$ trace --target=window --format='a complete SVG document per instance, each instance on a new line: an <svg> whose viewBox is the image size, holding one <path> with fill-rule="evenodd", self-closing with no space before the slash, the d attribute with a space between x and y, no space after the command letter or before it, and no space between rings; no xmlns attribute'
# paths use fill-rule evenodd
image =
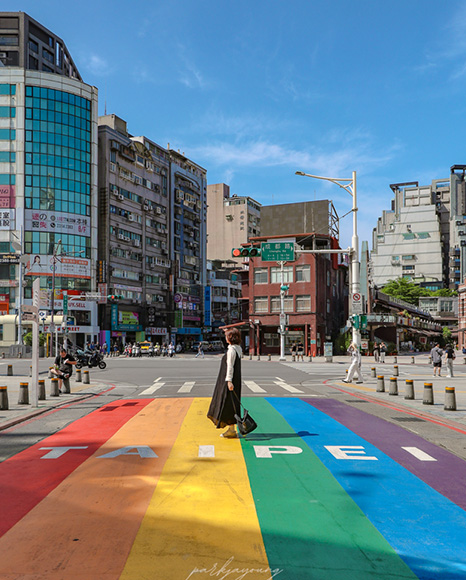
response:
<svg viewBox="0 0 466 580"><path fill-rule="evenodd" d="M402 258L403 261L412 261L416 259L415 255L403 255Z"/></svg>
<svg viewBox="0 0 466 580"><path fill-rule="evenodd" d="M0 118L14 118L16 115L16 108L14 107L4 106L0 106Z"/></svg>
<svg viewBox="0 0 466 580"><path fill-rule="evenodd" d="M254 311L255 313L259 313L268 312L268 298L266 297L258 297L254 298Z"/></svg>
<svg viewBox="0 0 466 580"><path fill-rule="evenodd" d="M3 341L3 324L1 324L0 327L0 341Z"/></svg>
<svg viewBox="0 0 466 580"><path fill-rule="evenodd" d="M419 239L426 239L431 237L429 232L418 232L417 235Z"/></svg>
<svg viewBox="0 0 466 580"><path fill-rule="evenodd" d="M284 312L289 313L293 312L294 311L293 296L286 296L284 299Z"/></svg>
<svg viewBox="0 0 466 580"><path fill-rule="evenodd" d="M296 310L297 312L301 312L310 311L311 309L311 299L310 295L299 295L297 296L296 297Z"/></svg>
<svg viewBox="0 0 466 580"><path fill-rule="evenodd" d="M280 311L280 296L272 296L271 299L271 312L274 313L279 313Z"/></svg>
<svg viewBox="0 0 466 580"><path fill-rule="evenodd" d="M296 282L310 282L310 266L308 265L305 265L301 266L296 266Z"/></svg>
<svg viewBox="0 0 466 580"><path fill-rule="evenodd" d="M10 35L1 35L0 38L0 45L7 46L18 46L18 36Z"/></svg>
<svg viewBox="0 0 466 580"><path fill-rule="evenodd" d="M15 140L16 138L16 131L12 129L0 129L0 140Z"/></svg>
<svg viewBox="0 0 466 580"><path fill-rule="evenodd" d="M278 334L266 333L264 333L264 337L265 341L267 347L277 347L277 349L280 345L280 338Z"/></svg>
<svg viewBox="0 0 466 580"><path fill-rule="evenodd" d="M281 267L271 267L271 283L282 283L281 276ZM293 266L285 266L283 269L284 276L283 281L285 283L293 283Z"/></svg>
<svg viewBox="0 0 466 580"><path fill-rule="evenodd" d="M4 84L0 84L0 95L15 95L16 93L16 85Z"/></svg>
<svg viewBox="0 0 466 580"><path fill-rule="evenodd" d="M404 240L412 240L416 237L414 233L403 233L402 235Z"/></svg>
<svg viewBox="0 0 466 580"><path fill-rule="evenodd" d="M254 284L267 284L268 282L268 268L255 268L254 271Z"/></svg>

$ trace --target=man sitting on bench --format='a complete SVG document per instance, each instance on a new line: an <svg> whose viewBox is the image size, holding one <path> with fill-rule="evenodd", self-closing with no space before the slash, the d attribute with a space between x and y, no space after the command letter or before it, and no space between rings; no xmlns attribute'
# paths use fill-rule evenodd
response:
<svg viewBox="0 0 466 580"><path fill-rule="evenodd" d="M70 354L68 354L66 350L62 348L59 355L55 358L55 367L51 369L51 373L56 376L59 380L59 391L62 392L62 380L71 378L72 372L72 365L76 364L75 358Z"/></svg>

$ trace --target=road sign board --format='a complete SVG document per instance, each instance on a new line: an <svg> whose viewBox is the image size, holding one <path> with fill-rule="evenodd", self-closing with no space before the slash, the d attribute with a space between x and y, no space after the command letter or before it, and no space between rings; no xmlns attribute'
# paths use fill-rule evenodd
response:
<svg viewBox="0 0 466 580"><path fill-rule="evenodd" d="M38 311L38 307L33 305L28 305L24 304L21 306L21 310L23 314L30 313L37 315Z"/></svg>
<svg viewBox="0 0 466 580"><path fill-rule="evenodd" d="M38 319L37 314L36 314L32 312L23 312L22 316L22 320L25 321L29 321L38 322Z"/></svg>
<svg viewBox="0 0 466 580"><path fill-rule="evenodd" d="M361 293L357 292L356 292L352 294L352 314L362 314L363 312L363 301Z"/></svg>
<svg viewBox="0 0 466 580"><path fill-rule="evenodd" d="M287 242L261 242L261 255L262 261L295 261L294 242L289 241Z"/></svg>

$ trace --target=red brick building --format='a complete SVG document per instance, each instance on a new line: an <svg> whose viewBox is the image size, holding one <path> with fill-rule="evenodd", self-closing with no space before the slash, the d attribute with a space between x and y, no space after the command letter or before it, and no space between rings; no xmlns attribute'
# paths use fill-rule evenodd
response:
<svg viewBox="0 0 466 580"><path fill-rule="evenodd" d="M341 254L307 253L297 251L294 262L286 262L284 266L284 284L290 287L285 296L285 312L288 318L285 345L287 354L292 342L302 341L305 346L305 353L314 356L323 355L323 343L335 339L347 320L347 267L343 262ZM281 275L280 266L277 262L267 262L258 257L250 257L242 271L242 293L243 307L242 316L243 346L254 354L278 354L280 350L280 340L279 327ZM337 239L327 235L310 233L291 236L272 236L274 240L295 238L295 248L307 250L339 249ZM255 237L250 240L255 245L268 241L271 237Z"/></svg>

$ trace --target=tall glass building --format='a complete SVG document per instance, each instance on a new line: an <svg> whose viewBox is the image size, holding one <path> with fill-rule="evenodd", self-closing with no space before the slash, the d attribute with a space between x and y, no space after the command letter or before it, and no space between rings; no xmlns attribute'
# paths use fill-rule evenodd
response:
<svg viewBox="0 0 466 580"><path fill-rule="evenodd" d="M80 344L98 337L97 304L85 294L95 291L95 267L97 256L97 89L83 82L62 40L24 13L0 13L0 97L0 312L0 348L18 342L18 333L29 330L18 313L20 305L32 301L32 281L40 277L44 309L44 330L50 331L52 307L59 340L67 334L71 341ZM68 296L67 328L61 326L65 295Z"/></svg>

